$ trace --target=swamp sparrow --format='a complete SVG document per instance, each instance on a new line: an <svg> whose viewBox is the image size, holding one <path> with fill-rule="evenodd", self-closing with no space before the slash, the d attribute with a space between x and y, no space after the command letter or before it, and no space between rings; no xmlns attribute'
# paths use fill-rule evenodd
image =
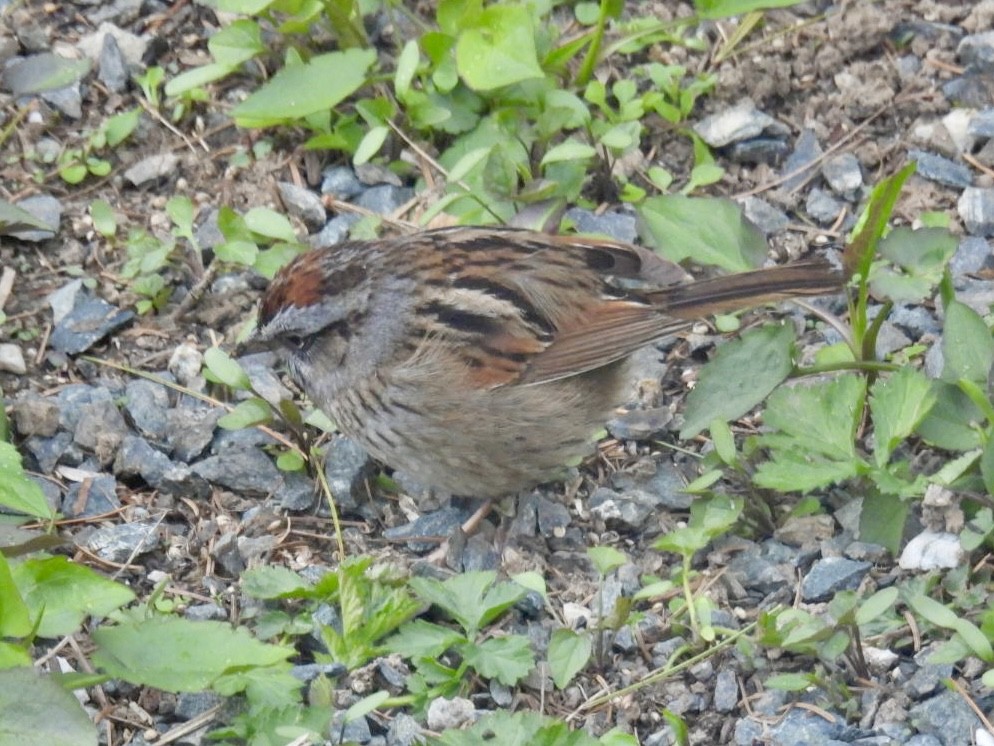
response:
<svg viewBox="0 0 994 746"><path fill-rule="evenodd" d="M516 229L456 227L367 242L348 242L299 255L276 276L262 302L256 338L282 350L294 379L339 428L387 465L404 470L427 485L458 495L489 498L515 493L552 478L593 449L592 437L627 393L626 359L640 348L684 328L701 317L791 297L836 293L844 278L822 259L693 282L678 266L643 248L599 239L549 235Z"/></svg>

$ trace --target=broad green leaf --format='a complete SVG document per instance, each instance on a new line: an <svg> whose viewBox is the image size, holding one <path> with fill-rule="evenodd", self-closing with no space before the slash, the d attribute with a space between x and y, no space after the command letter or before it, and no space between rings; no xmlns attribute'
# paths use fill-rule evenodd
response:
<svg viewBox="0 0 994 746"><path fill-rule="evenodd" d="M870 407L874 429L874 453L876 464L880 467L884 466L897 446L909 436L925 417L935 402L936 395L931 382L924 374L907 365L890 377L875 383L870 395Z"/></svg>
<svg viewBox="0 0 994 746"><path fill-rule="evenodd" d="M485 91L544 76L538 61L535 44L535 34L530 11L523 5L493 5L482 11L473 27L465 28L459 35L456 47L456 62L459 73L471 89Z"/></svg>
<svg viewBox="0 0 994 746"><path fill-rule="evenodd" d="M343 719L345 723L352 722L375 710L383 704L386 700L390 698L390 692L384 690L380 690L363 698L356 702L347 709Z"/></svg>
<svg viewBox="0 0 994 746"><path fill-rule="evenodd" d="M535 666L535 662L528 638L522 635L510 635L506 637L491 638L477 644L468 643L462 647L464 661L486 679L494 679L507 686L512 686L526 676Z"/></svg>
<svg viewBox="0 0 994 746"><path fill-rule="evenodd" d="M877 263L872 267L870 277L872 287L876 296L899 302L919 302L930 295L937 284L941 281L946 265L956 250L958 243L955 237L947 230L935 228L912 229L906 225L894 229L877 245L880 255L894 264Z"/></svg>
<svg viewBox="0 0 994 746"><path fill-rule="evenodd" d="M805 493L834 484L841 483L858 475L858 467L855 461L833 461L821 459L814 462L806 452L778 451L771 460L759 464L753 479L754 483L761 487L782 492L796 491Z"/></svg>
<svg viewBox="0 0 994 746"><path fill-rule="evenodd" d="M778 674L767 677L763 682L766 688L783 691L800 692L805 691L813 686L811 676L807 674L791 673L786 673L782 674Z"/></svg>
<svg viewBox="0 0 994 746"><path fill-rule="evenodd" d="M16 585L6 558L0 552L0 638L17 638L26 637L31 631L33 625L29 615L28 607L24 602Z"/></svg>
<svg viewBox="0 0 994 746"><path fill-rule="evenodd" d="M95 727L75 696L61 686L50 676L41 675L31 667L0 669L0 712L4 713L0 721L0 743L21 746L97 746L98 735Z"/></svg>
<svg viewBox="0 0 994 746"><path fill-rule="evenodd" d="M585 667L592 653L592 642L589 634L580 634L568 629L557 629L552 632L548 647L547 659L554 684L559 689L564 689L572 680L575 675Z"/></svg>
<svg viewBox="0 0 994 746"><path fill-rule="evenodd" d="M781 388L770 397L764 415L764 422L777 433L787 435L787 441L773 435L761 437L761 442L776 447L788 445L837 460L847 460L856 457L855 444L856 430L862 416L865 388L865 380L855 375L845 375L830 381Z"/></svg>
<svg viewBox="0 0 994 746"><path fill-rule="evenodd" d="M377 52L371 49L350 49L316 56L308 62L285 67L231 112L238 125L244 127L265 127L303 118L314 113L330 110L366 83L366 73L375 61ZM315 85L315 81L321 81L321 85Z"/></svg>
<svg viewBox="0 0 994 746"><path fill-rule="evenodd" d="M292 243L296 241L296 234L290 222L285 215L269 208L260 207L249 209L244 216L245 226L254 233L268 238Z"/></svg>
<svg viewBox="0 0 994 746"><path fill-rule="evenodd" d="M359 166L366 163L374 157L381 149L390 131L389 127L385 126L376 126L370 128L357 147L353 159L353 166Z"/></svg>
<svg viewBox="0 0 994 746"><path fill-rule="evenodd" d="M697 263L718 266L730 271L742 271L758 267L766 256L767 244L760 231L744 218L740 207L730 200L723 198L698 198L679 195L663 195L648 199L637 209L645 228L644 237L665 257L677 263L688 258Z"/></svg>
<svg viewBox="0 0 994 746"><path fill-rule="evenodd" d="M204 86L210 83L225 77L233 72L232 66L215 62L193 68L182 73L173 78L166 84L164 91L167 96L178 96L184 93Z"/></svg>
<svg viewBox="0 0 994 746"><path fill-rule="evenodd" d="M981 474L984 482L984 486L989 495L994 495L994 438L990 438L985 445L980 462Z"/></svg>
<svg viewBox="0 0 994 746"><path fill-rule="evenodd" d="M29 559L11 567L12 576L32 619L42 618L37 633L40 637L58 637L75 633L87 615L105 616L134 600L135 594L124 585L107 579L88 567L72 563L64 557L57 556L44 559Z"/></svg>
<svg viewBox="0 0 994 746"><path fill-rule="evenodd" d="M239 403L233 410L220 418L217 423L220 427L229 430L239 430L272 421L272 410L267 401L257 397L253 397Z"/></svg>
<svg viewBox="0 0 994 746"><path fill-rule="evenodd" d="M434 658L439 656L447 650L465 640L465 637L455 630L420 619L417 619L400 627L397 633L386 641L385 645L387 649L413 659L422 658Z"/></svg>
<svg viewBox="0 0 994 746"><path fill-rule="evenodd" d="M942 378L947 381L955 381L962 379L986 384L994 359L994 337L984 321L975 311L965 304L958 301L952 301L947 305L942 340L942 348L944 363Z"/></svg>
<svg viewBox="0 0 994 746"><path fill-rule="evenodd" d="M93 656L93 662L113 677L173 692L192 692L206 689L223 676L243 668L274 666L285 661L294 653L292 649L263 643L253 638L245 628L233 627L226 623L208 621L198 622L172 617L154 617L140 621L111 627L106 626L95 629L92 636L98 647Z"/></svg>
<svg viewBox="0 0 994 746"><path fill-rule="evenodd" d="M410 39L405 44L397 58L394 79L394 87L397 97L403 101L409 91L420 60L420 55L417 41Z"/></svg>
<svg viewBox="0 0 994 746"><path fill-rule="evenodd" d="M236 390L249 390L251 386L250 379L240 365L225 352L217 347L211 347L204 352L204 361L207 368L219 381Z"/></svg>
<svg viewBox="0 0 994 746"><path fill-rule="evenodd" d="M54 515L46 500L40 486L25 475L22 467L20 454L13 445L5 441L0 441L0 505L11 510L46 520L51 520Z"/></svg>
<svg viewBox="0 0 994 746"><path fill-rule="evenodd" d="M570 138L556 145L551 148L546 152L541 161L541 165L563 161L584 160L594 157L596 154L596 149L589 145L572 138Z"/></svg>
<svg viewBox="0 0 994 746"><path fill-rule="evenodd" d="M715 420L733 420L745 414L766 398L789 374L793 367L792 357L794 337L792 327L768 325L748 332L738 339L720 346L713 360L702 369L699 381L688 397L684 425L679 436L685 440L695 436Z"/></svg>
<svg viewBox="0 0 994 746"><path fill-rule="evenodd" d="M936 402L917 428L918 434L930 445L953 451L969 451L983 446L981 435L972 424L983 421L983 414L963 391L955 384L936 381L933 386L936 393Z"/></svg>
<svg viewBox="0 0 994 746"><path fill-rule="evenodd" d="M27 211L5 200L0 199L0 235L28 229L35 229L51 231L55 231L57 227L44 222Z"/></svg>

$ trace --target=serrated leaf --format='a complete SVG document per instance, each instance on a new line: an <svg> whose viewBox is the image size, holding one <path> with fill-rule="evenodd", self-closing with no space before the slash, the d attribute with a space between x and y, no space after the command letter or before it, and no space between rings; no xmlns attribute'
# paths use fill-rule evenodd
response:
<svg viewBox="0 0 994 746"><path fill-rule="evenodd" d="M485 678L494 679L507 686L514 685L528 674L535 666L535 660L528 639L522 635L510 635L506 637L490 638L478 644L468 643L462 648L464 661Z"/></svg>
<svg viewBox="0 0 994 746"><path fill-rule="evenodd" d="M788 376L793 367L792 357L794 334L790 327L768 325L743 334L741 338L720 346L713 360L702 369L698 383L688 396L684 425L680 434L681 439L686 440L695 436L716 419L733 420L745 414L762 401Z"/></svg>
<svg viewBox="0 0 994 746"><path fill-rule="evenodd" d="M274 565L269 565L249 569L242 573L240 580L242 592L253 598L266 600L291 596L312 587L312 584L295 572L285 567Z"/></svg>
<svg viewBox="0 0 994 746"><path fill-rule="evenodd" d="M557 629L552 632L549 643L547 657L550 671L554 683L559 690L563 689L571 682L575 675L585 667L591 656L592 650L592 642L589 634L580 634L568 629Z"/></svg>
<svg viewBox="0 0 994 746"><path fill-rule="evenodd" d="M414 659L421 658L432 658L437 657L458 643L465 641L465 637L455 630L420 619L417 619L400 627L397 633L386 641L385 647L389 650Z"/></svg>
<svg viewBox="0 0 994 746"><path fill-rule="evenodd" d="M918 434L930 445L953 451L968 451L984 446L981 434L971 423L983 421L983 414L963 391L953 383L935 382L936 401L917 429Z"/></svg>

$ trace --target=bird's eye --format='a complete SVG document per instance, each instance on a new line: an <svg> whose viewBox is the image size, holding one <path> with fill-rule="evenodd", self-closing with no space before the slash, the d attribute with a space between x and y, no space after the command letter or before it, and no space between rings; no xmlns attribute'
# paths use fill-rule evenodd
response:
<svg viewBox="0 0 994 746"><path fill-rule="evenodd" d="M285 338L287 346L297 353L306 352L312 344L314 340L314 335L292 334L288 334Z"/></svg>

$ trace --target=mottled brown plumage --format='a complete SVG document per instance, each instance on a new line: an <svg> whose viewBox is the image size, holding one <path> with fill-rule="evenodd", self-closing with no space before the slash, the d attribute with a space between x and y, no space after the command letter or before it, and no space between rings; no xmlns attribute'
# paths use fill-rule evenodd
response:
<svg viewBox="0 0 994 746"><path fill-rule="evenodd" d="M592 436L625 395L625 359L639 348L679 330L704 316L791 297L832 293L842 287L842 276L825 261L817 260L694 282L677 266L644 249L610 241L508 229L459 227L370 242L348 242L299 256L278 274L262 301L257 337L283 348L291 373L312 399L348 434L388 465L405 470L427 484L454 494L487 498L516 492L551 478L592 449Z"/></svg>

